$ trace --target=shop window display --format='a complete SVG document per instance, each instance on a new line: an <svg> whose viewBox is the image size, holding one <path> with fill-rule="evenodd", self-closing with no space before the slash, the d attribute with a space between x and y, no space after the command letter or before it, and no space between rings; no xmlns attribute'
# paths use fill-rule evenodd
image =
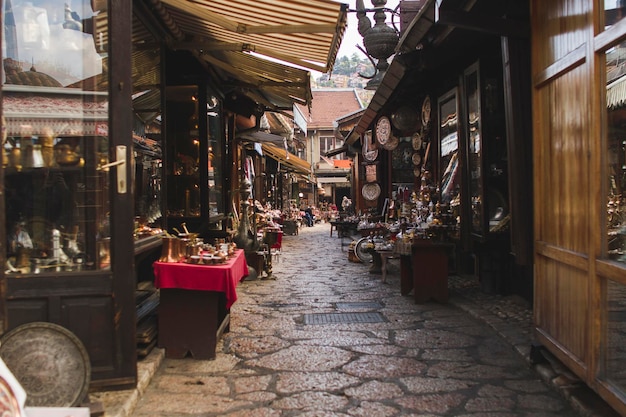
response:
<svg viewBox="0 0 626 417"><path fill-rule="evenodd" d="M13 0L4 4L2 59L4 68L3 89L3 165L5 170L7 253L9 273L30 273L34 274L65 271L106 269L110 267L108 124L108 87L105 64L108 38L106 30L107 10L95 10L89 2L50 0L36 2Z"/></svg>

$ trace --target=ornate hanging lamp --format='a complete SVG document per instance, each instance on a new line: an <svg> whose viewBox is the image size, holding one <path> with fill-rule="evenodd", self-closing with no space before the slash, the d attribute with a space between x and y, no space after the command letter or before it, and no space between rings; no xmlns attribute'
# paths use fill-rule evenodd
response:
<svg viewBox="0 0 626 417"><path fill-rule="evenodd" d="M399 39L399 34L397 30L385 23L386 17L385 8L386 0L371 0L374 7L374 27L366 14L366 10L364 6L363 0L356 0L356 8L358 20L358 30L364 41L365 51L360 48L368 57L375 66L375 73L371 76L367 76L359 74L361 77L370 79L364 89L371 90L376 90L381 83L385 73L389 65L388 60L394 52Z"/></svg>

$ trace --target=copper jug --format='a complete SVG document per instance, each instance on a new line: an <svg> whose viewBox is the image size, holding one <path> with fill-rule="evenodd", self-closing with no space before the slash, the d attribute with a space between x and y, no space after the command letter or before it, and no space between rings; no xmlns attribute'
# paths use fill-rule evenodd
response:
<svg viewBox="0 0 626 417"><path fill-rule="evenodd" d="M181 257L181 242L179 238L173 237L163 237L162 240L163 243L161 256L158 262L162 262L173 263L178 262Z"/></svg>

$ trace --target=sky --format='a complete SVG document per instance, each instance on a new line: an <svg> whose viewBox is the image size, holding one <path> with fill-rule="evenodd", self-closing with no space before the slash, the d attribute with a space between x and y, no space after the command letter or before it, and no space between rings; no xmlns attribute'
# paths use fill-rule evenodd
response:
<svg viewBox="0 0 626 417"><path fill-rule="evenodd" d="M360 57L365 58L365 56L355 45L359 45L363 46L363 38L358 32L358 23L356 13L350 12L348 15L348 25L338 53L337 58L344 56L350 57L353 53L357 53ZM356 0L335 0L348 5L350 10L356 10ZM388 0L384 7L391 9L395 9L401 0ZM374 7L373 6L370 0L364 0L364 5L366 9ZM373 12L369 12L367 16L374 25ZM391 18L389 13L387 13L387 23L391 25ZM399 16L395 18L397 28L399 26Z"/></svg>

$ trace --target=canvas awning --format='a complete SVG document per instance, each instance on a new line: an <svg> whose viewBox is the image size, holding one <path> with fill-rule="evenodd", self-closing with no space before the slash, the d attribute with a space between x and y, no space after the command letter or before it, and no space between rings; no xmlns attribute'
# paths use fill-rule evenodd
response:
<svg viewBox="0 0 626 417"><path fill-rule="evenodd" d="M178 40L186 39L178 45L201 50L205 53L212 54L217 51L254 52L271 58L318 71L326 72L332 69L347 23L347 5L331 0L221 0L201 1L179 0L150 0L162 9L159 13L169 16L171 24L185 35Z"/></svg>
<svg viewBox="0 0 626 417"><path fill-rule="evenodd" d="M258 131L253 132L245 133L237 135L237 138L253 142L264 143L273 143L282 146L285 140L286 139L282 136L270 133Z"/></svg>
<svg viewBox="0 0 626 417"><path fill-rule="evenodd" d="M338 177L322 177L318 176L316 179L318 184L340 183L345 183L349 182L348 178L346 176Z"/></svg>
<svg viewBox="0 0 626 417"><path fill-rule="evenodd" d="M614 109L622 107L626 104L626 76L622 76L608 85L607 86L606 100L608 109Z"/></svg>
<svg viewBox="0 0 626 417"><path fill-rule="evenodd" d="M311 165L306 161L289 152L282 147L278 147L269 143L262 143L262 149L264 154L279 162L290 170L300 174L309 175L311 174Z"/></svg>

